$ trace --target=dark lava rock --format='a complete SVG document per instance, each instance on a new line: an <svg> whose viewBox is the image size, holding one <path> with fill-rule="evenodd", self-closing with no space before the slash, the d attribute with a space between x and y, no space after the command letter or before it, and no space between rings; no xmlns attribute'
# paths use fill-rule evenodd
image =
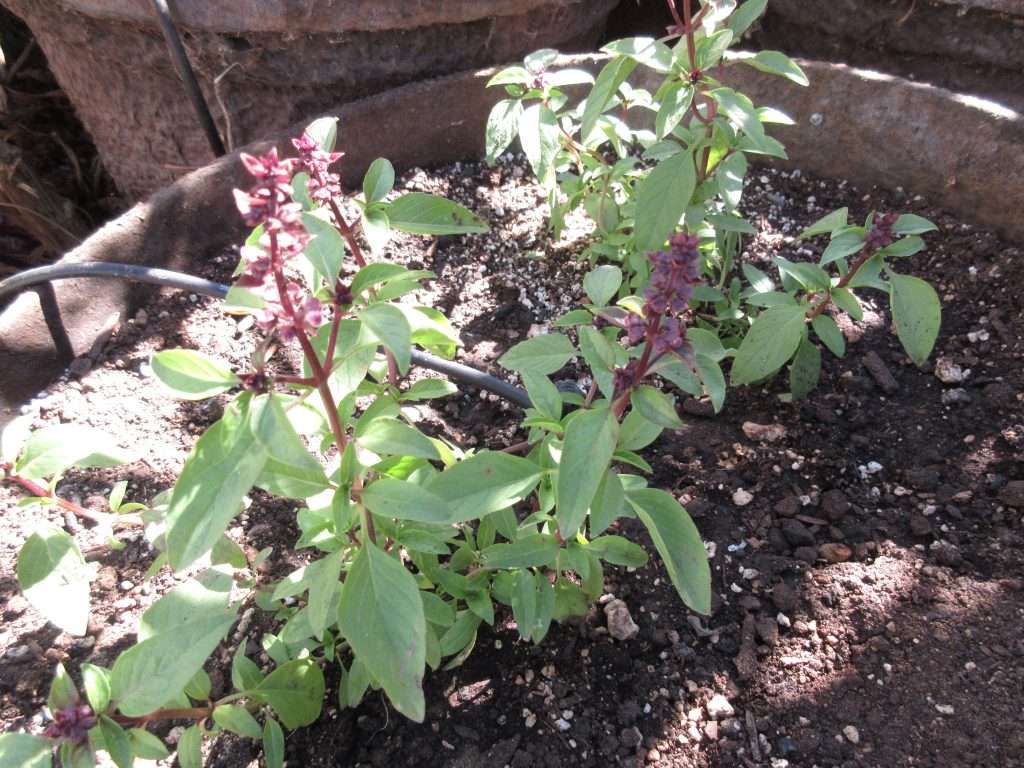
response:
<svg viewBox="0 0 1024 768"><path fill-rule="evenodd" d="M932 526L927 517L919 513L912 513L909 520L910 529L915 536L924 537L932 535L933 531Z"/></svg>
<svg viewBox="0 0 1024 768"><path fill-rule="evenodd" d="M634 749L642 743L643 737L641 732L636 726L623 729L620 734L620 743L625 747L629 749Z"/></svg>
<svg viewBox="0 0 1024 768"><path fill-rule="evenodd" d="M699 417L708 418L714 416L714 408L712 403L694 398L687 398L683 403L683 410L687 414Z"/></svg>
<svg viewBox="0 0 1024 768"><path fill-rule="evenodd" d="M768 541L770 549L776 553L781 554L789 551L789 547L788 543L780 529L776 527L771 527L768 532Z"/></svg>
<svg viewBox="0 0 1024 768"><path fill-rule="evenodd" d="M1013 406L1015 402L1016 394L1013 387L1004 382L996 382L986 385L983 392L987 404L994 409L1007 408Z"/></svg>
<svg viewBox="0 0 1024 768"><path fill-rule="evenodd" d="M789 496L784 498L775 505L774 510L776 513L784 517L793 517L799 513L800 507L800 500L795 496Z"/></svg>
<svg viewBox="0 0 1024 768"><path fill-rule="evenodd" d="M851 509L851 505L845 493L837 489L827 491L821 497L822 509L825 515L829 520L836 521L842 518Z"/></svg>
<svg viewBox="0 0 1024 768"><path fill-rule="evenodd" d="M783 612L790 612L795 608L798 602L798 595L794 589L784 582L780 582L771 590L771 598L776 607Z"/></svg>
<svg viewBox="0 0 1024 768"><path fill-rule="evenodd" d="M816 546L810 545L812 546L803 546L799 547L794 550L794 556L798 559L808 564L812 564L816 562L818 555L818 550Z"/></svg>
<svg viewBox="0 0 1024 768"><path fill-rule="evenodd" d="M757 620L756 625L756 629L757 635L762 642L769 646L774 646L778 643L779 635L779 627L777 621L771 617L765 617Z"/></svg>
<svg viewBox="0 0 1024 768"><path fill-rule="evenodd" d="M876 352L871 351L863 356L862 361L869 374L883 391L887 394L892 394L898 391L899 387L898 383L886 364Z"/></svg>
<svg viewBox="0 0 1024 768"><path fill-rule="evenodd" d="M799 521L793 519L784 521L781 527L783 534L789 543L794 547L811 546L815 545L815 537L808 527Z"/></svg>
<svg viewBox="0 0 1024 768"><path fill-rule="evenodd" d="M618 710L618 716L619 722L625 725L629 725L636 722L642 714L642 710L636 702L631 700L623 703Z"/></svg>
<svg viewBox="0 0 1024 768"><path fill-rule="evenodd" d="M955 567L961 564L963 558L958 548L951 544L947 543L943 543L935 549L936 559L940 565L951 567Z"/></svg>
<svg viewBox="0 0 1024 768"><path fill-rule="evenodd" d="M999 495L999 500L1006 505L1017 508L1024 508L1024 481L1018 480L1006 483Z"/></svg>
<svg viewBox="0 0 1024 768"><path fill-rule="evenodd" d="M921 491L934 491L938 486L940 480L940 476L937 470L926 468L915 468L906 470L904 474L905 481L914 488Z"/></svg>
<svg viewBox="0 0 1024 768"><path fill-rule="evenodd" d="M787 757L797 752L797 747L795 741L790 737L784 736L779 738L776 744L777 750L782 757Z"/></svg>

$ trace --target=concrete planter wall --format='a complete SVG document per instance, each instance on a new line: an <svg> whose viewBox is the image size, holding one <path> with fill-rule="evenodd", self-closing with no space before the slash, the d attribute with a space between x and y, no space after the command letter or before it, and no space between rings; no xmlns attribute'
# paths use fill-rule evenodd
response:
<svg viewBox="0 0 1024 768"><path fill-rule="evenodd" d="M760 104L775 106L789 113L798 125L775 131L787 145L792 165L814 173L848 178L860 185L900 185L958 213L967 221L988 225L1015 239L1024 239L1024 186L1015 182L1024 176L1024 117L932 87L838 65L801 60L812 86L802 89L745 67L731 67L728 79ZM344 131L344 177L355 183L375 156L388 156L399 168L433 165L482 156L484 129L490 106L504 94L483 87L492 70L465 73L402 87L325 112L340 116ZM64 258L68 261L111 261L164 266L184 271L244 238L244 229L228 191L246 181L236 152L188 175L109 224ZM0 317L0 423L11 417L11 410L59 375L70 360L58 355L34 293L20 296ZM86 352L113 313L129 316L139 289L115 281L71 280L54 284L72 355ZM272 144L282 147L308 121L304 120L248 149L261 152ZM600 57L577 57L570 64L597 70ZM415 116L416 132L410 133L410 116Z"/></svg>
<svg viewBox="0 0 1024 768"><path fill-rule="evenodd" d="M223 134L238 146L275 133L305 116L412 81L513 60L544 46L570 51L592 49L603 29L607 14L619 0L220 0L177 0L170 4L197 74ZM121 191L139 200L213 159L171 64L149 0L0 0L27 23L39 42L61 87L66 91Z"/></svg>

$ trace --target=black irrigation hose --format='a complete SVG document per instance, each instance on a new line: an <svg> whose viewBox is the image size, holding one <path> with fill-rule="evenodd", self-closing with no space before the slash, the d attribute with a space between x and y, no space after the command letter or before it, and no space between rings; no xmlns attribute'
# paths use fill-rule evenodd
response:
<svg viewBox="0 0 1024 768"><path fill-rule="evenodd" d="M215 157L222 157L226 151L207 103L198 83L173 20L166 0L152 0L153 5L173 63L182 80L199 122Z"/></svg>
<svg viewBox="0 0 1024 768"><path fill-rule="evenodd" d="M84 277L95 278L114 278L185 290L223 300L228 291L228 286L198 277L170 270L133 265L103 262L91 263L61 264L26 270L0 282L0 299L39 284L64 279ZM435 371L461 383L491 392L524 408L531 407L530 399L525 391L483 372L459 363L443 359L419 350L412 350L411 360L415 365Z"/></svg>
<svg viewBox="0 0 1024 768"><path fill-rule="evenodd" d="M82 263L60 264L26 270L0 282L0 302L6 297L38 284L55 280L84 277L108 277L175 288L222 299L226 296L228 287L218 283L171 270L116 263L92 262Z"/></svg>

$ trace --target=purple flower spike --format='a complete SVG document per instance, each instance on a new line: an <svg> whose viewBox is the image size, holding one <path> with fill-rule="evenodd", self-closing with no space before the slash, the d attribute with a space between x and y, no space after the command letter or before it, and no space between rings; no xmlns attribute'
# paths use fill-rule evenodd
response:
<svg viewBox="0 0 1024 768"><path fill-rule="evenodd" d="M341 153L324 153L312 137L305 133L293 142L302 155L302 159L280 159L276 148L261 156L242 154L241 159L246 169L257 181L249 191L234 190L236 205L249 226L262 227L262 234L257 245L248 245L242 248L242 273L237 283L263 297L266 306L257 314L257 323L264 330L278 333L284 341L292 340L299 330L308 334L314 333L324 322L323 308L319 301L305 293L297 283L286 283L287 300L283 302L278 290L278 280L282 279L286 265L302 253L311 238L302 221L303 206L292 199L291 177L302 164L310 173L309 189L319 200L341 191L338 176L327 172L327 167L341 157Z"/></svg>
<svg viewBox="0 0 1024 768"><path fill-rule="evenodd" d="M309 177L307 184L307 189L312 199L320 201L327 201L341 194L340 175L329 172L329 167L342 158L344 153L336 152L326 152L320 149L319 145L315 138L304 132L300 138L293 140L293 144L300 153L301 162Z"/></svg>

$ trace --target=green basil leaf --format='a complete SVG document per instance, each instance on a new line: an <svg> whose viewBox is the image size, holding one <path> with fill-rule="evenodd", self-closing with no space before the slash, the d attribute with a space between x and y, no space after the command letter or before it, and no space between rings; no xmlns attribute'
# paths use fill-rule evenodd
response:
<svg viewBox="0 0 1024 768"><path fill-rule="evenodd" d="M228 368L207 358L196 351L185 349L176 349L156 352L150 362L155 377L176 396L186 400L199 400L208 398L226 391L240 384L238 377Z"/></svg>
<svg viewBox="0 0 1024 768"><path fill-rule="evenodd" d="M891 293L890 305L899 340L915 364L920 365L929 357L933 349L941 323L941 302L934 288L925 281L915 277L894 274L890 276Z"/></svg>
<svg viewBox="0 0 1024 768"><path fill-rule="evenodd" d="M482 550L480 556L483 567L489 569L539 567L554 566L560 547L556 538L551 535L533 534L522 537L513 543L495 544Z"/></svg>
<svg viewBox="0 0 1024 768"><path fill-rule="evenodd" d="M696 185L696 173L691 152L684 151L663 160L637 185L636 200L636 220L634 234L637 249L641 251L659 251L675 229L691 201Z"/></svg>
<svg viewBox="0 0 1024 768"><path fill-rule="evenodd" d="M566 539L572 538L581 527L615 451L619 430L619 423L607 407L580 412L572 417L566 428L559 468L556 490L557 502L556 516L561 535Z"/></svg>
<svg viewBox="0 0 1024 768"><path fill-rule="evenodd" d="M732 365L731 380L734 385L749 384L766 378L780 369L795 353L805 333L805 306L776 306L767 309L759 315L743 340Z"/></svg>
<svg viewBox="0 0 1024 768"><path fill-rule="evenodd" d="M88 622L90 606L90 584L93 574L74 539L64 531L48 524L43 524L26 541L19 552L16 570L17 579L23 595L35 609L49 621L70 634L81 636L85 634Z"/></svg>
<svg viewBox="0 0 1024 768"><path fill-rule="evenodd" d="M167 556L175 571L181 571L211 550L230 522L241 509L243 497L252 488L266 464L268 456L263 445L256 437L251 427L249 401L244 401L229 409L221 419L208 429L195 445L186 462L173 491L166 515Z"/></svg>
<svg viewBox="0 0 1024 768"><path fill-rule="evenodd" d="M252 696L266 703L290 730L313 723L320 715L325 688L325 683L323 673L315 661L309 658L290 661L278 667L265 677L256 688L251 691Z"/></svg>
<svg viewBox="0 0 1024 768"><path fill-rule="evenodd" d="M446 198L420 192L410 192L399 197L388 206L387 214L391 227L413 234L426 235L448 235L479 234L488 232L489 228L486 223L466 208Z"/></svg>
<svg viewBox="0 0 1024 768"><path fill-rule="evenodd" d="M254 739L261 739L263 731L253 716L242 706L233 704L217 705L212 714L213 721L222 728L238 735Z"/></svg>
<svg viewBox="0 0 1024 768"><path fill-rule="evenodd" d="M347 576L340 603L338 617L341 630L356 656L380 684L397 710L416 722L422 722L425 714L425 702L422 687L426 648L426 626L423 606L415 579L400 562L367 542L360 550Z"/></svg>
<svg viewBox="0 0 1024 768"><path fill-rule="evenodd" d="M699 532L684 508L667 492L657 489L642 489L629 492L627 498L648 530L657 550L665 565L674 586L686 605L696 612L707 615L711 609L711 578L708 560Z"/></svg>

